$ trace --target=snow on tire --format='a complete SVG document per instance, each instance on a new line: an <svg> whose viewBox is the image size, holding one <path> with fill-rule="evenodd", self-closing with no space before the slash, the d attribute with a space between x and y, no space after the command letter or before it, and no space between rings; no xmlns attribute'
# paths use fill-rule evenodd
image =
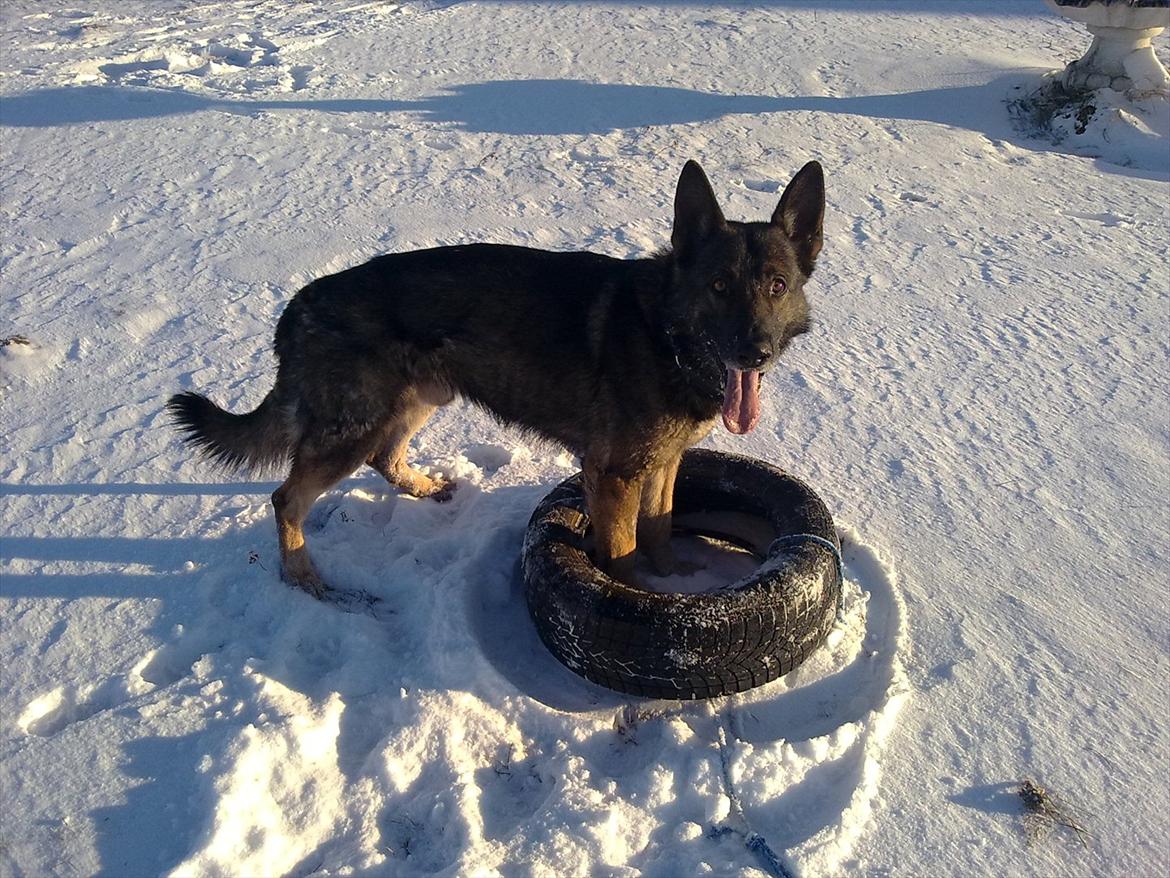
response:
<svg viewBox="0 0 1170 878"><path fill-rule="evenodd" d="M840 546L830 514L818 496L803 482L763 462L736 455L692 448L684 455L675 489L675 523L706 522L693 529L748 546L765 560L753 574L714 591L695 594L649 592L619 582L602 573L587 557L587 537L590 527L580 473L562 483L539 504L529 523L521 556L527 601L541 639L560 661L585 678L611 689L648 697L678 699L708 698L742 691L764 684L798 667L822 642L833 626L842 586L839 559Z"/></svg>

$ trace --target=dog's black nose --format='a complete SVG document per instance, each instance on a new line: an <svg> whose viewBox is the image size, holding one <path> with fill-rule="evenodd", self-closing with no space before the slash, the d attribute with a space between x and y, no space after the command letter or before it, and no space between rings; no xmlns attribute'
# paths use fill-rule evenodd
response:
<svg viewBox="0 0 1170 878"><path fill-rule="evenodd" d="M739 363L745 368L752 369L760 368L770 360L773 355L773 347L770 341L751 341L742 345L738 354Z"/></svg>

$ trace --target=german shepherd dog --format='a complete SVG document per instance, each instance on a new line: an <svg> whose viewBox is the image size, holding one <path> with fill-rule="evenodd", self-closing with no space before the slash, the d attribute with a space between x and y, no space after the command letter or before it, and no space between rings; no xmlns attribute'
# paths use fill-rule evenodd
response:
<svg viewBox="0 0 1170 878"><path fill-rule="evenodd" d="M503 421L559 443L581 458L598 566L615 578L632 582L635 548L640 548L660 576L675 568L670 545L673 488L682 452L710 432L719 415L732 434L749 433L760 418L760 378L794 337L811 327L804 289L822 245L824 186L821 166L811 161L790 181L768 223L726 221L701 166L689 160L677 181L671 247L649 258L622 260L588 252L553 252L495 244L452 246L386 255L310 283L295 295L276 324L275 349L279 362L275 386L253 412L233 415L192 391L172 396L167 406L186 440L213 461L234 468L265 468L292 461L286 481L272 494L284 579L320 598L327 588L310 559L301 525L317 497L365 463L406 494L448 499L453 485L411 468L406 459L409 440L436 409L461 395Z"/></svg>

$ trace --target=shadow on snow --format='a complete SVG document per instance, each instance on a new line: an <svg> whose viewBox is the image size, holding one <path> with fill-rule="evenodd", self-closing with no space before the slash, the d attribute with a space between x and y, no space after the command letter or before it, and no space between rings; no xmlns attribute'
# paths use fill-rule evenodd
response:
<svg viewBox="0 0 1170 878"><path fill-rule="evenodd" d="M94 86L53 88L13 95L0 102L0 127L50 127L168 117L207 111L242 113L309 111L343 114L415 113L427 120L470 132L542 136L595 134L654 126L700 123L729 116L792 113L826 113L924 122L980 132L991 138L1021 143L1031 149L1055 149L1049 142L1031 139L1015 131L1004 103L1014 87L1035 82L1037 70L1004 71L990 82L900 93L841 97L728 95L674 87L552 79L503 80L464 84L439 95L413 100L347 98L251 100L205 96L179 90ZM1103 170L1162 178L1165 170L1142 171L1101 163Z"/></svg>

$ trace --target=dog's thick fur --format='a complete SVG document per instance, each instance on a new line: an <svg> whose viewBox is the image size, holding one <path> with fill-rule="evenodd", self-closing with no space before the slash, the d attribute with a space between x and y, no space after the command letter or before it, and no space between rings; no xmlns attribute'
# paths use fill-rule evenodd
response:
<svg viewBox="0 0 1170 878"><path fill-rule="evenodd" d="M688 161L678 182L671 248L649 259L621 260L586 252L562 253L491 244L446 247L384 256L309 284L295 295L278 322L274 343L279 362L276 384L255 412L233 415L190 391L172 396L168 406L187 439L213 460L241 469L292 462L287 479L273 495L284 577L318 596L326 589L306 550L302 522L316 498L365 462L408 494L446 499L452 486L412 469L405 458L410 438L436 409L460 395L508 422L562 444L581 458L599 565L617 578L630 580L636 545L660 574L671 571L670 516L674 481L682 452L709 432L721 412L733 433L750 431L759 415L759 375L810 323L803 288L821 248L825 189L820 165L810 161L788 186L769 222L726 222L701 167Z"/></svg>

